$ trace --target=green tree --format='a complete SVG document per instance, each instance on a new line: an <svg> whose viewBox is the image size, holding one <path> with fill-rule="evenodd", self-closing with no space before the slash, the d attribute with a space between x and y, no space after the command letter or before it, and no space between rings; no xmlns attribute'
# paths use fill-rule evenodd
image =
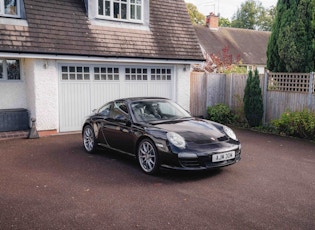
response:
<svg viewBox="0 0 315 230"><path fill-rule="evenodd" d="M243 100L244 104L244 110L245 116L249 125L252 127L258 126L262 123L263 113L263 103L261 90L260 85L260 81L259 76L257 68L255 71L255 75L253 77L253 73L251 70L249 71L244 92L244 96Z"/></svg>
<svg viewBox="0 0 315 230"><path fill-rule="evenodd" d="M266 31L271 31L272 29L273 22L275 18L275 7L272 7L268 8L261 8L260 10L259 17L258 15L256 26L257 26L257 30Z"/></svg>
<svg viewBox="0 0 315 230"><path fill-rule="evenodd" d="M219 26L222 27L231 27L231 23L229 19L227 18L221 18L220 16L219 21Z"/></svg>
<svg viewBox="0 0 315 230"><path fill-rule="evenodd" d="M272 33L269 40L267 51L267 67L270 71L277 72L309 72L314 71L315 47L315 19L314 15L315 9L315 0L279 0L276 9L276 17L272 29Z"/></svg>
<svg viewBox="0 0 315 230"><path fill-rule="evenodd" d="M205 16L201 13L200 13L195 5L191 3L186 3L186 7L190 17L192 24L205 24Z"/></svg>
<svg viewBox="0 0 315 230"><path fill-rule="evenodd" d="M263 7L261 2L253 0L247 0L247 1L241 4L241 6L233 16L232 18L231 27L238 28L269 31L271 30L273 21L275 16L274 17L274 12L275 12L273 7L267 9Z"/></svg>

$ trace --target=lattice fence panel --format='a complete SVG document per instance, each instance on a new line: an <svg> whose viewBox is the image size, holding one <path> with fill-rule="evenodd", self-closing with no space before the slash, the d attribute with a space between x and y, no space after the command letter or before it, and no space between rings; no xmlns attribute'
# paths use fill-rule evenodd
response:
<svg viewBox="0 0 315 230"><path fill-rule="evenodd" d="M268 90L271 91L295 92L304 93L309 93L310 75L309 73L302 74L300 73L294 74L296 73L270 73L269 75L268 86ZM315 87L313 82L313 88L312 92L314 93Z"/></svg>

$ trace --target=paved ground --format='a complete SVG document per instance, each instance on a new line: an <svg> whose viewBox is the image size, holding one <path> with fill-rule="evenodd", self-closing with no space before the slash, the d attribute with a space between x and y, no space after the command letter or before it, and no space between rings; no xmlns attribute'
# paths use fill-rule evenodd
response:
<svg viewBox="0 0 315 230"><path fill-rule="evenodd" d="M24 139L0 141L0 229L190 229L305 229L315 229L315 144L306 141L268 135L242 130L236 130L243 147L242 161L235 165L205 173L189 173L165 171L158 177L147 176L141 172L135 161L128 157L122 156L114 152L89 155L82 150L80 134L65 135L36 139Z"/></svg>

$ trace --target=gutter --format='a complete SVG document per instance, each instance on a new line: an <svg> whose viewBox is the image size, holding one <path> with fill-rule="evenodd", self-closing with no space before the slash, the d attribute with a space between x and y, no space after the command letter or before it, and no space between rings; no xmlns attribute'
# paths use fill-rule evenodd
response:
<svg viewBox="0 0 315 230"><path fill-rule="evenodd" d="M0 52L0 57L7 58L28 58L37 59L58 60L69 61L69 60L73 61L77 61L106 62L116 62L133 63L166 64L164 63L171 64L201 64L199 63L206 60L203 59L185 59L165 58L143 57L134 57L120 56L122 57L116 56L103 56L77 55L61 54L41 53L27 53L5 52Z"/></svg>

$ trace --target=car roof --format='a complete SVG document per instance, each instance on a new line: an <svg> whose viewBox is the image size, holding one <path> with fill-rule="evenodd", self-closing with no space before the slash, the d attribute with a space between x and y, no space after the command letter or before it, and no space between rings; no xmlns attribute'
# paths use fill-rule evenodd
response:
<svg viewBox="0 0 315 230"><path fill-rule="evenodd" d="M117 101L121 101L123 100L129 102L139 101L152 100L169 100L171 99L160 97L128 97L130 98L125 98L114 100Z"/></svg>

